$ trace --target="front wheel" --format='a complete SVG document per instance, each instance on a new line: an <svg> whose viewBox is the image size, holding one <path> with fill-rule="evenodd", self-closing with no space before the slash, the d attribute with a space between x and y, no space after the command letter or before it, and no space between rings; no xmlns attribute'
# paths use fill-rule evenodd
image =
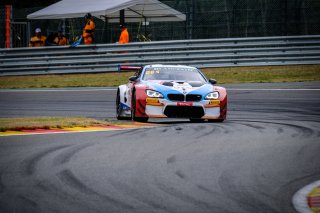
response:
<svg viewBox="0 0 320 213"><path fill-rule="evenodd" d="M203 123L204 121L204 119L198 118L199 119L190 118L190 122L195 123Z"/></svg>
<svg viewBox="0 0 320 213"><path fill-rule="evenodd" d="M136 95L134 91L132 99L132 108L131 106L132 110L131 112L132 114L132 120L139 122L146 122L148 121L148 117L136 117Z"/></svg>
<svg viewBox="0 0 320 213"><path fill-rule="evenodd" d="M208 119L208 122L215 123L220 123L224 121L224 119Z"/></svg>
<svg viewBox="0 0 320 213"><path fill-rule="evenodd" d="M120 97L120 93L119 88L117 92L116 103L116 116L118 120L131 120L131 118L129 117L122 117L121 114L121 106Z"/></svg>

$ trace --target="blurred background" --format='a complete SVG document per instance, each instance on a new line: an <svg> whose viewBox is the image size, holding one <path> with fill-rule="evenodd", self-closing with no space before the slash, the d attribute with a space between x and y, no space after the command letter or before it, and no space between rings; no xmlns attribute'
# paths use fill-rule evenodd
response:
<svg viewBox="0 0 320 213"><path fill-rule="evenodd" d="M150 22L145 25L142 19L140 23L128 23L127 25L130 36L130 42L153 40L151 41L174 40L223 38L250 37L280 36L303 35L320 35L320 0L159 0L162 2L186 15L186 22ZM45 36L62 29L65 33L66 37L72 42L80 36L85 23L84 18L77 18L62 20L27 20L27 15L57 2L57 0L44 0L23 1L20 0L11 2L12 8L12 19L11 28L13 37L12 40L12 47L27 47L30 36L32 36L35 28L40 27ZM119 24L107 23L98 18L95 18L96 27L95 34L95 43L113 43L117 42L120 34ZM0 14L0 48L5 48L5 8L4 3L1 3ZM147 39L142 39L140 35L144 35Z"/></svg>

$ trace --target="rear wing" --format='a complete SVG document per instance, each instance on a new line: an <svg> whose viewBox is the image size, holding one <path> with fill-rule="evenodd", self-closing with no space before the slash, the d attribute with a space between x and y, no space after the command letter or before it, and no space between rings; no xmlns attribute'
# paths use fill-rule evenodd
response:
<svg viewBox="0 0 320 213"><path fill-rule="evenodd" d="M144 67L140 66L132 66L122 65L118 65L118 69L119 73L121 71L138 71L142 69Z"/></svg>

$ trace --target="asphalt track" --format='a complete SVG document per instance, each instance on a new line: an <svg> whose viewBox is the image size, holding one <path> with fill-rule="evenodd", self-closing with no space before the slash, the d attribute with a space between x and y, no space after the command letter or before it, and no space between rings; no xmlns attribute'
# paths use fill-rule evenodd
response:
<svg viewBox="0 0 320 213"><path fill-rule="evenodd" d="M296 212L291 202L293 194L307 184L320 180L320 82L312 83L223 85L228 89L229 101L229 109L228 120L223 123L190 123L185 120L151 120L151 122L164 123L163 127L107 132L0 137L0 212L154 212L188 212L192 213L213 212L267 212L291 213ZM99 119L114 118L114 103L115 91L111 89L100 90L94 89L67 89L69 90L0 91L0 117L47 115L62 116L68 115L93 117Z"/></svg>

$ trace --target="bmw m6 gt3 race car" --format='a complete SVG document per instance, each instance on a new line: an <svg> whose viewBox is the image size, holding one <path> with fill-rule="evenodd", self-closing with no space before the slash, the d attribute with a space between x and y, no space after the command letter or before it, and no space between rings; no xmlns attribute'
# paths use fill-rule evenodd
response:
<svg viewBox="0 0 320 213"><path fill-rule="evenodd" d="M217 82L212 79L208 80L197 68L187 66L175 65L147 65L138 70L134 76L130 77L127 84L118 86L116 102L117 112L117 119L121 120L128 119L132 119L136 121L145 122L150 118L187 118L193 121L217 121L221 122L226 119L227 111L227 93L225 88L213 85Z"/></svg>

